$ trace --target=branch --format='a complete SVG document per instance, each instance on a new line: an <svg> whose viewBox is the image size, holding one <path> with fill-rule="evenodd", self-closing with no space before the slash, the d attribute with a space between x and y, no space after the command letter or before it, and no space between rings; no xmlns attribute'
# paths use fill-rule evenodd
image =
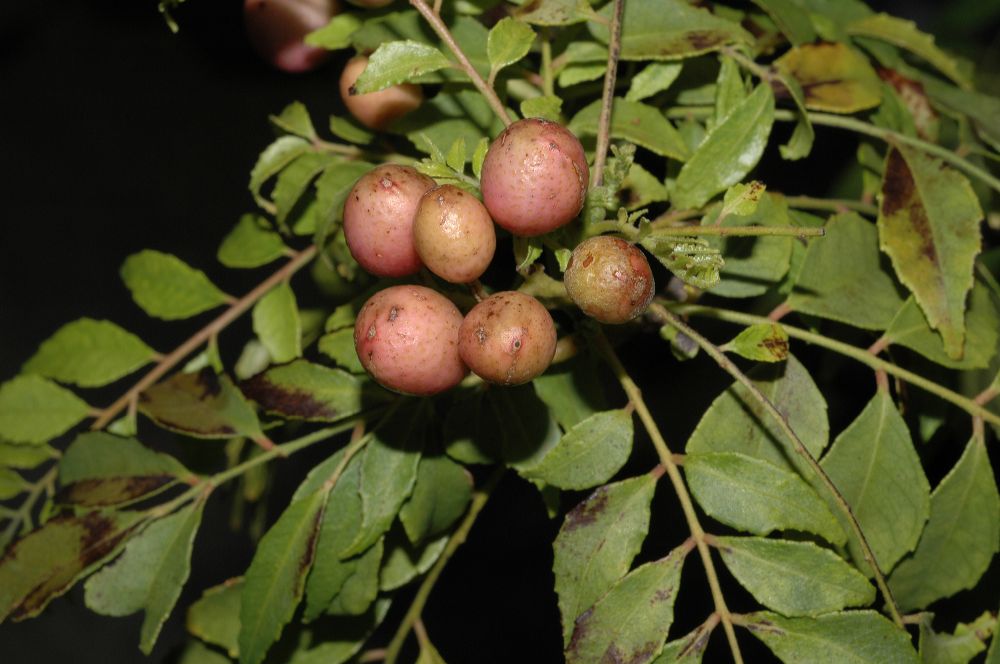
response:
<svg viewBox="0 0 1000 664"><path fill-rule="evenodd" d="M820 346L856 360L875 370L883 370L887 373L925 390L961 408L969 414L994 424L1000 425L1000 416L986 409L984 405L957 393L908 370L874 356L864 349L798 328L782 324L783 328L789 336ZM702 316L737 324L748 325L774 322L765 317L729 310L699 305L679 305L671 308L676 314Z"/></svg>
<svg viewBox="0 0 1000 664"><path fill-rule="evenodd" d="M792 444L794 450L806 461L834 499L840 509L847 518L852 530L857 538L865 559L871 569L894 622L902 629L903 623L897 606L874 554L851 507L829 476L804 444L772 401L716 346L661 305L653 303L648 311L661 322L670 325L692 339L726 372L745 387L775 421Z"/></svg>
<svg viewBox="0 0 1000 664"><path fill-rule="evenodd" d="M421 584L408 610L385 651L384 659L387 664L394 664L410 631L419 619L433 588L451 557L466 539L479 514L488 500L491 493L505 472L505 468L501 466L496 469L481 489L474 493L468 510L463 520L447 541L445 549Z"/></svg>
<svg viewBox="0 0 1000 664"><path fill-rule="evenodd" d="M269 291L283 281L288 279L316 255L317 249L313 244L293 256L285 265L233 304L214 320L197 332L165 357L115 402L103 410L91 425L91 430L102 430L113 418L130 404L143 391L152 385L166 373L248 310Z"/></svg>
<svg viewBox="0 0 1000 664"><path fill-rule="evenodd" d="M460 66L470 78L472 82L484 97L505 126L511 125L512 121L506 109L493 88L489 86L471 63L466 55L462 50L439 15L423 0L410 0L410 4L426 19L435 32L449 48L459 62Z"/></svg>
<svg viewBox="0 0 1000 664"><path fill-rule="evenodd" d="M619 57L621 45L621 25L624 6L624 0L614 0L614 7L610 28L609 53L603 88L602 103L599 121L594 165L591 174L591 187L597 187L603 185L603 174L610 142L610 128Z"/></svg>
<svg viewBox="0 0 1000 664"><path fill-rule="evenodd" d="M725 601L707 542L707 537L700 523L689 493L672 454L655 421L645 403L640 389L632 379L602 332L595 338L599 348L605 356L622 387L647 431L680 502L688 526L703 563L717 614L721 620L735 662L739 664L743 662L730 613Z"/></svg>

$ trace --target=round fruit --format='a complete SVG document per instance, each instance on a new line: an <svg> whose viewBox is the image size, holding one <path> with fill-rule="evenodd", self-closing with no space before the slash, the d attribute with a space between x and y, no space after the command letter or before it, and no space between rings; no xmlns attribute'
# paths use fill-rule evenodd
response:
<svg viewBox="0 0 1000 664"><path fill-rule="evenodd" d="M553 320L543 305L534 297L515 291L507 291L494 294L476 305L465 317L459 335L459 351L462 359L473 372L488 382L503 385L518 385L531 380L545 371L551 363L555 350L557 338Z"/></svg>
<svg viewBox="0 0 1000 664"><path fill-rule="evenodd" d="M348 195L344 208L343 225L346 241L352 255L365 270L378 276L399 277L416 273L423 266L414 247L412 226L415 212L422 195L435 186L435 181L411 167L394 164L385 164L375 168L359 178Z"/></svg>
<svg viewBox="0 0 1000 664"><path fill-rule="evenodd" d="M350 3L360 7L372 9L384 7L392 3L395 0L348 0Z"/></svg>
<svg viewBox="0 0 1000 664"><path fill-rule="evenodd" d="M423 195L418 205L413 223L414 243L416 251L426 267L442 279L454 283L468 283L482 275L493 258L496 242L493 222L483 204L474 196L453 185L445 184L430 190Z"/></svg>
<svg viewBox="0 0 1000 664"><path fill-rule="evenodd" d="M367 65L369 59L364 56L357 56L347 61L339 81L340 94L347 110L362 124L371 129L382 130L396 120L419 107L423 99L423 93L419 85L406 83L391 86L377 91L364 94L352 94L354 84Z"/></svg>
<svg viewBox="0 0 1000 664"><path fill-rule="evenodd" d="M307 34L324 26L340 11L339 0L244 0L244 22L251 44L260 57L276 68L291 73L298 73L312 70L327 60L330 54L327 49L306 45L303 40Z"/></svg>
<svg viewBox="0 0 1000 664"><path fill-rule="evenodd" d="M654 294L654 279L648 262L643 252L634 245L616 237L608 236L597 236L588 239L578 245L573 252L564 275L564 283L570 297L587 315L605 323L617 324L627 322L642 314L648 306Z"/></svg>
<svg viewBox="0 0 1000 664"><path fill-rule="evenodd" d="M401 285L379 291L366 302L357 316L354 334L355 348L361 363L374 380L386 388L402 393L423 396L435 394L455 386L469 372L458 354L458 335L463 317L455 305L443 295L423 286Z"/></svg>
<svg viewBox="0 0 1000 664"><path fill-rule="evenodd" d="M560 124L537 118L519 120L506 128L490 146L481 170L481 187L485 206L497 224L518 236L534 236L549 232L568 223L579 214L584 204L589 176L589 169L583 148L576 136Z"/></svg>

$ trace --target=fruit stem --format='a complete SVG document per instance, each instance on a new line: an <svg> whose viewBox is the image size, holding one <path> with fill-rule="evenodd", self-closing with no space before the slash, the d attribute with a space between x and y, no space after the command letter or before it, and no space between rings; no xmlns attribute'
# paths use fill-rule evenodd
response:
<svg viewBox="0 0 1000 664"><path fill-rule="evenodd" d="M641 391L617 356L614 349L601 330L595 337L598 349L602 352L644 426L677 495L690 531L703 563L717 613L722 622L734 661L738 664L742 664L743 660L731 618L731 614L726 604L707 542L705 533L700 523L691 498L672 453L643 399Z"/></svg>
<svg viewBox="0 0 1000 664"><path fill-rule="evenodd" d="M649 309L650 315L661 323L669 325L691 338L727 373L746 388L755 400L759 402L773 419L791 443L796 453L803 458L828 491L846 518L862 550L863 556L871 570L893 620L901 629L904 625L897 606L883 574L879 567L874 553L850 505L817 460L808 449L791 426L786 418L773 403L719 348L661 305L655 302Z"/></svg>
<svg viewBox="0 0 1000 664"><path fill-rule="evenodd" d="M424 607L437 581L451 557L466 539L479 514L489 499L490 495L505 473L505 467L499 466L482 487L473 493L469 508L463 520L449 538L444 550L421 584L414 599L386 649L384 659L387 664L394 664L413 626L420 618Z"/></svg>
<svg viewBox="0 0 1000 664"><path fill-rule="evenodd" d="M591 174L591 187L600 187L603 183L604 169L610 142L610 129L614 96L617 74L617 68L621 46L621 27L624 4L624 0L614 0L614 5L610 27L609 52L603 87L602 104L600 113L594 164Z"/></svg>
<svg viewBox="0 0 1000 664"><path fill-rule="evenodd" d="M512 121L506 109L493 88L489 86L471 63L448 29L439 15L423 0L409 0L411 5L425 18L434 31L450 49L458 61L460 66L470 78L472 82L484 97L500 120L507 126L511 125Z"/></svg>

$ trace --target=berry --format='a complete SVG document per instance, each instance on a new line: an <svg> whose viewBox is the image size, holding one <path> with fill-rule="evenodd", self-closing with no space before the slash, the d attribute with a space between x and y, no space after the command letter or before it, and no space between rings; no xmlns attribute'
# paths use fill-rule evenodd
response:
<svg viewBox="0 0 1000 664"><path fill-rule="evenodd" d="M643 252L634 245L616 237L608 236L596 236L588 239L578 245L573 252L564 275L564 283L570 297L587 315L605 323L618 324L630 321L643 313L652 299L655 289L653 276L648 262Z"/></svg>
<svg viewBox="0 0 1000 664"><path fill-rule="evenodd" d="M496 244L494 225L486 209L480 201L472 195L455 186L446 184L432 189L424 194L420 200L413 223L414 243L416 251L426 267L442 279L454 283L468 283L481 276L492 260Z"/></svg>

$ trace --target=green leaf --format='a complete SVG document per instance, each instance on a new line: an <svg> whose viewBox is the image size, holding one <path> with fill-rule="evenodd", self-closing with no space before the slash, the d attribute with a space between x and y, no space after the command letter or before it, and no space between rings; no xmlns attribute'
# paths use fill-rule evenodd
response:
<svg viewBox="0 0 1000 664"><path fill-rule="evenodd" d="M307 192L313 180L332 164L339 163L339 157L326 153L308 152L297 157L279 173L272 194L276 219L279 225L283 227L291 217L292 213L301 207L303 197ZM300 229L296 223L295 230L296 234L308 234L312 229Z"/></svg>
<svg viewBox="0 0 1000 664"><path fill-rule="evenodd" d="M111 322L87 318L83 318L62 326L54 335L41 344L37 352L27 361L22 369L24 373L38 374L58 381L72 383L85 387L95 387L102 386L131 373L154 359L157 353L137 337Z"/></svg>
<svg viewBox="0 0 1000 664"><path fill-rule="evenodd" d="M728 44L753 44L753 37L736 23L715 15L707 10L693 6L681 0L659 0L655 2L630 2L625 5L621 29L621 60L669 60L690 57L718 49ZM606 44L609 40L609 26L590 21L587 28L599 41ZM613 3L609 3L599 13L610 20Z"/></svg>
<svg viewBox="0 0 1000 664"><path fill-rule="evenodd" d="M447 166L454 171L459 174L463 173L466 159L466 147L464 137L460 136L452 143L446 156L445 161Z"/></svg>
<svg viewBox="0 0 1000 664"><path fill-rule="evenodd" d="M685 459L684 470L692 494L707 514L726 525L758 535L766 535L776 530L798 530L817 534L835 545L842 545L846 540L845 533L825 503L806 482L797 475L766 462L739 453L689 453Z"/></svg>
<svg viewBox="0 0 1000 664"><path fill-rule="evenodd" d="M364 614L376 600L380 587L380 569L384 554L384 545L382 538L364 552L355 557L342 562L344 578L339 582L337 592L326 608L326 613L341 616L355 616Z"/></svg>
<svg viewBox="0 0 1000 664"><path fill-rule="evenodd" d="M629 89L624 98L629 101L638 102L668 89L681 73L682 67L681 63L659 63L655 62L648 65L632 78Z"/></svg>
<svg viewBox="0 0 1000 664"><path fill-rule="evenodd" d="M284 131L301 137L311 141L317 138L316 132L305 106L301 102L295 101L285 107L278 116L272 115L269 118L272 123L280 129Z"/></svg>
<svg viewBox="0 0 1000 664"><path fill-rule="evenodd" d="M857 418L836 440L822 462L823 467L852 509L882 570L891 570L900 558L915 547L929 515L930 503L930 487L912 443L907 425L887 392L880 390ZM857 539L850 533L849 548L856 565L865 572L869 569ZM845 530L850 532L848 523L830 500L830 504Z"/></svg>
<svg viewBox="0 0 1000 664"><path fill-rule="evenodd" d="M720 348L724 350L734 352L743 357L751 360L767 362L777 362L786 360L789 353L788 335L778 323L764 323L749 326L742 331L731 341Z"/></svg>
<svg viewBox="0 0 1000 664"><path fill-rule="evenodd" d="M711 635L712 627L702 624L683 637L665 644L660 654L652 664L700 664L709 639Z"/></svg>
<svg viewBox="0 0 1000 664"><path fill-rule="evenodd" d="M473 482L471 473L445 456L422 457L419 464L416 481L411 494L400 510L399 518L411 543L417 544L431 537L441 534L451 527L464 513L471 497Z"/></svg>
<svg viewBox="0 0 1000 664"><path fill-rule="evenodd" d="M615 98L613 107L610 133L611 137L625 140L645 148L659 155L682 161L686 160L689 156L687 147L679 133L657 108L639 102L629 101L623 98ZM577 113L567 127L578 136L596 135L601 107L601 103L599 99Z"/></svg>
<svg viewBox="0 0 1000 664"><path fill-rule="evenodd" d="M482 166L489 148L490 142L488 138L482 137L478 142L472 157L472 163L473 173L476 178L480 178Z"/></svg>
<svg viewBox="0 0 1000 664"><path fill-rule="evenodd" d="M563 489L582 490L606 482L618 472L627 460L632 450L633 434L631 411L620 409L595 413L573 427L535 464L522 469L521 473L525 478L543 481L547 484Z"/></svg>
<svg viewBox="0 0 1000 664"><path fill-rule="evenodd" d="M426 401L410 400L392 415L383 420L362 453L359 489L362 501L361 520L356 537L348 547L340 552L341 557L353 556L366 550L387 530L414 488L425 437L424 429L428 412Z"/></svg>
<svg viewBox="0 0 1000 664"><path fill-rule="evenodd" d="M98 613L110 616L126 616L141 610L145 612L140 634L140 648L144 654L149 655L164 623L172 611L190 572L190 558L195 536L201 521L204 501L198 501L168 516L157 520L128 542L122 556L90 578L85 585L87 607Z"/></svg>
<svg viewBox="0 0 1000 664"><path fill-rule="evenodd" d="M253 329L264 345L275 363L287 363L302 355L301 338L301 323L294 293L287 282L282 282L260 299L253 309Z"/></svg>
<svg viewBox="0 0 1000 664"><path fill-rule="evenodd" d="M847 33L856 36L869 37L890 43L918 55L962 87L971 88L971 82L962 73L956 60L937 47L932 36L918 30L915 22L880 13L853 22L846 26Z"/></svg>
<svg viewBox="0 0 1000 664"><path fill-rule="evenodd" d="M711 404L689 439L686 449L687 453L718 452L736 452L769 462L786 470L798 469L805 477L812 477L812 472L793 450L790 442L761 404L740 384L734 383ZM828 426L825 401L808 372L791 354L785 364L760 365L750 372L755 384L780 411L814 457L818 458L828 442Z"/></svg>
<svg viewBox="0 0 1000 664"><path fill-rule="evenodd" d="M118 551L120 546L140 522L142 515L131 512L114 512L104 513L94 511L77 516L69 515L57 516L11 545L0 560L0 623L9 618L17 622L38 615L50 601L66 592L82 577Z"/></svg>
<svg viewBox="0 0 1000 664"><path fill-rule="evenodd" d="M743 217L754 214L762 198L765 194L766 185L758 181L752 181L747 183L739 183L729 188L725 193L720 217L724 218L732 214Z"/></svg>
<svg viewBox="0 0 1000 664"><path fill-rule="evenodd" d="M144 250L128 257L121 268L121 276L136 303L149 315L168 320L187 318L229 302L231 298L216 287L204 273L191 267L173 255L151 250Z"/></svg>
<svg viewBox="0 0 1000 664"><path fill-rule="evenodd" d="M340 370L326 367L300 359L286 365L273 367L262 373L242 382L240 386L246 396L262 407L266 411L287 418L314 421L336 421L360 412L362 408L364 380Z"/></svg>
<svg viewBox="0 0 1000 664"><path fill-rule="evenodd" d="M178 373L139 394L138 410L161 426L197 438L228 438L238 435L246 436L255 440L264 437L255 412L226 375L217 375L208 367L196 373Z"/></svg>
<svg viewBox="0 0 1000 664"><path fill-rule="evenodd" d="M446 85L438 95L424 102L420 108L402 118L394 125L395 129L405 134L419 151L430 154L426 141L439 146L448 146L460 136L464 137L468 152L467 158L471 158L474 147L485 137L489 138L500 133L503 126L489 105L478 92L472 89Z"/></svg>
<svg viewBox="0 0 1000 664"><path fill-rule="evenodd" d="M333 115L329 116L329 126L331 133L344 140L360 145L368 145L374 140L375 134L361 126L357 121L349 117L343 118Z"/></svg>
<svg viewBox="0 0 1000 664"><path fill-rule="evenodd" d="M378 583L380 591L387 592L400 588L428 571L438 559L446 547L449 537L445 535L428 541L419 547L412 545L406 537L393 530L387 538L387 548Z"/></svg>
<svg viewBox="0 0 1000 664"><path fill-rule="evenodd" d="M262 195L261 190L265 182L278 173L292 161L310 150L311 145L308 141L296 136L282 136L269 145L260 155L251 173L249 188L257 204L265 210L273 211L273 205Z"/></svg>
<svg viewBox="0 0 1000 664"><path fill-rule="evenodd" d="M42 377L34 375L20 375L0 385L0 437L14 443L42 444L60 435L81 421L90 412L90 407L71 392Z"/></svg>
<svg viewBox="0 0 1000 664"><path fill-rule="evenodd" d="M390 599L383 598L376 601L373 607L362 616L346 618L342 617L322 627L313 630L305 629L298 633L299 647L292 655L287 664L340 664L352 660L378 625L383 621L390 606ZM309 647L303 647L307 642Z"/></svg>
<svg viewBox="0 0 1000 664"><path fill-rule="evenodd" d="M524 4L513 12L514 16L519 20L527 23L550 26L563 26L581 22L586 20L588 14L592 12L587 0L537 0Z"/></svg>
<svg viewBox="0 0 1000 664"><path fill-rule="evenodd" d="M530 98L520 103L521 114L524 118L539 117L555 122L561 121L562 101L560 97L552 95L548 95Z"/></svg>
<svg viewBox="0 0 1000 664"><path fill-rule="evenodd" d="M343 49L351 45L351 37L365 22L355 13L345 12L333 17L328 24L306 35L303 41L308 45L324 48L330 50L338 50Z"/></svg>
<svg viewBox="0 0 1000 664"><path fill-rule="evenodd" d="M330 165L316 181L315 186L317 193L317 218L314 242L318 247L325 247L327 238L335 234L343 217L343 209L346 199L357 180L373 168L371 164L364 162L337 162Z"/></svg>
<svg viewBox="0 0 1000 664"><path fill-rule="evenodd" d="M748 630L786 664L916 664L918 660L907 633L874 611L852 611L824 615L817 618L788 618L772 612L759 612L746 616Z"/></svg>
<svg viewBox="0 0 1000 664"><path fill-rule="evenodd" d="M222 647L233 658L238 657L238 640L240 628L239 619L243 579L233 579L206 590L201 597L189 607L186 619L186 626L189 633L208 643Z"/></svg>
<svg viewBox="0 0 1000 664"><path fill-rule="evenodd" d="M674 603L679 589L681 568L689 548L681 546L666 557L640 566L615 583L595 605L576 619L573 634L565 653L567 664L611 661L648 662L659 654L674 617Z"/></svg>
<svg viewBox="0 0 1000 664"><path fill-rule="evenodd" d="M622 184L623 188L628 190L627 206L630 211L644 208L653 203L666 201L669 195L666 187L662 181L638 164L633 163L629 169L626 177Z"/></svg>
<svg viewBox="0 0 1000 664"><path fill-rule="evenodd" d="M883 266L883 258L877 250L877 232L875 227L855 213L845 213L832 216L825 226L826 236L810 241L793 290L787 301L791 308L802 313L828 318L866 329L887 329L903 302L896 282Z"/></svg>
<svg viewBox="0 0 1000 664"><path fill-rule="evenodd" d="M740 583L763 605L786 616L813 616L849 607L870 605L875 599L875 589L859 572L834 553L811 542L798 542L751 537L717 537L717 546L728 569Z"/></svg>
<svg viewBox="0 0 1000 664"><path fill-rule="evenodd" d="M59 456L58 451L48 445L24 445L0 441L0 467L4 467L20 469L28 469L35 468L45 462Z"/></svg>
<svg viewBox="0 0 1000 664"><path fill-rule="evenodd" d="M953 359L961 359L965 330L965 301L973 282L972 266L981 244L979 221L984 217L978 201L966 177L937 159L912 149L901 146L889 149L879 201L878 227L881 247L890 257L898 277L913 293L932 327L941 334L947 355Z"/></svg>
<svg viewBox="0 0 1000 664"><path fill-rule="evenodd" d="M189 641L185 646L178 659L176 664L231 664L231 660L224 655L212 649L198 641Z"/></svg>
<svg viewBox="0 0 1000 664"><path fill-rule="evenodd" d="M234 229L223 239L217 253L217 258L223 265L233 268L254 268L268 264L284 255L287 249L279 234L271 230L266 220L259 215L243 214Z"/></svg>
<svg viewBox="0 0 1000 664"><path fill-rule="evenodd" d="M794 0L752 0L756 5L765 11L794 46L814 41L817 35L809 16L805 9L796 4Z"/></svg>
<svg viewBox="0 0 1000 664"><path fill-rule="evenodd" d="M607 405L604 390L598 375L598 368L594 362L586 358L580 358L552 367L542 375L535 378L533 384L537 396L544 402L560 425L565 430L569 430L598 411L607 409Z"/></svg>
<svg viewBox="0 0 1000 664"><path fill-rule="evenodd" d="M352 87L352 93L363 94L377 91L393 85L409 81L424 74L452 66L451 62L437 49L424 43L410 40L385 42L381 44L370 57L366 67Z"/></svg>
<svg viewBox="0 0 1000 664"><path fill-rule="evenodd" d="M725 264L718 248L709 245L708 241L702 238L693 237L689 238L648 235L639 242L646 249L676 276L686 283L702 289L710 289L720 282L720 271Z"/></svg>
<svg viewBox="0 0 1000 664"><path fill-rule="evenodd" d="M602 596L612 585L626 574L648 531L650 515L650 506L657 479L653 474L642 476L599 487L585 500L568 513L553 543L555 585L562 622L564 644L568 645L573 632L575 620Z"/></svg>
<svg viewBox="0 0 1000 664"><path fill-rule="evenodd" d="M919 653L921 662L925 664L966 664L976 655L986 649L985 641L989 638L990 634L994 634L993 642L996 643L997 618L987 611L974 621L968 624L958 624L953 634L935 632L932 628L931 621L934 614L924 614L924 618L920 623ZM986 664L990 664L988 656Z"/></svg>
<svg viewBox="0 0 1000 664"><path fill-rule="evenodd" d="M302 596L306 577L312 564L327 495L325 491L317 491L292 503L282 514L274 525L262 538L246 574L241 595L239 646L240 664L258 664L290 620Z"/></svg>
<svg viewBox="0 0 1000 664"><path fill-rule="evenodd" d="M889 586L901 610L925 607L935 601L974 586L988 567L994 555L1000 548L1000 498L983 438L973 437L957 463L934 490L930 502L930 517L913 554L901 562L889 578Z"/></svg>
<svg viewBox="0 0 1000 664"><path fill-rule="evenodd" d="M866 57L846 44L839 42L821 42L814 44L804 44L788 51L773 64L777 69L797 82L803 91L805 107L814 110L848 114L878 106L882 99L882 89L880 79Z"/></svg>
<svg viewBox="0 0 1000 664"><path fill-rule="evenodd" d="M487 44L487 52L493 75L503 68L517 62L527 55L530 50L535 38L535 32L523 22L506 16L498 22L489 32Z"/></svg>
<svg viewBox="0 0 1000 664"><path fill-rule="evenodd" d="M353 334L353 327L341 329L321 337L318 342L318 350L335 361L339 366L353 374L364 374L365 370L359 359L355 348Z"/></svg>
<svg viewBox="0 0 1000 664"><path fill-rule="evenodd" d="M965 315L966 331L961 359L953 359L946 354L941 336L932 330L925 316L913 296L907 299L891 322L885 334L886 340L912 349L938 364L954 369L986 368L997 352L1000 335L1000 299L981 280L976 280L971 290Z"/></svg>
<svg viewBox="0 0 1000 664"><path fill-rule="evenodd" d="M22 478L20 474L8 468L0 467L0 500L7 500L17 496L27 490L30 486L27 481Z"/></svg>
<svg viewBox="0 0 1000 664"><path fill-rule="evenodd" d="M934 77L920 75L919 80L927 94L935 104L951 112L968 116L971 120L981 138L991 144L995 150L1000 150L1000 98L967 90L963 90L947 84Z"/></svg>
<svg viewBox="0 0 1000 664"><path fill-rule="evenodd" d="M741 181L758 162L767 143L773 121L774 109L774 97L769 85L761 84L711 132L681 169L675 182L672 197L675 206L683 209L701 207L716 194Z"/></svg>
<svg viewBox="0 0 1000 664"><path fill-rule="evenodd" d="M606 71L606 64L596 63L591 64L571 64L562 69L559 73L558 78L558 84L560 88L566 88L579 83L601 79Z"/></svg>

